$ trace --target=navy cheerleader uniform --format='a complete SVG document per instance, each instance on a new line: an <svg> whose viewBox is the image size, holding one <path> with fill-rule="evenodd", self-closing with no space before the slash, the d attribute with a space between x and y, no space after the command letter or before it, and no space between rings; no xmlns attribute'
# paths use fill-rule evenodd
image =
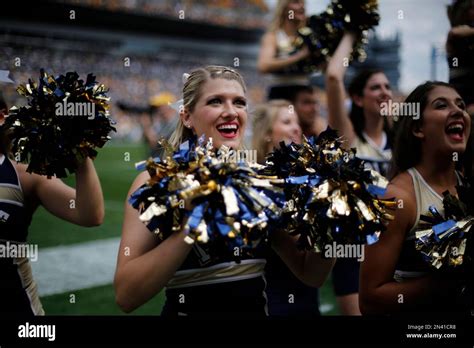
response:
<svg viewBox="0 0 474 348"><path fill-rule="evenodd" d="M31 266L27 257L16 257L22 255L12 255L11 250L26 243L28 230L31 220L31 214L28 213L25 204L24 197L20 182L19 177L11 161L4 155L0 153L0 275L2 279L0 283L0 316L18 315L23 316L44 315L44 311L40 302L37 290L37 286L32 276Z"/></svg>
<svg viewBox="0 0 474 348"><path fill-rule="evenodd" d="M228 316L233 318L241 316L246 318L253 317L264 317L268 314L265 287L264 269L266 261L263 257L266 244L263 240L258 249L248 252L237 248L233 250L229 248L221 242L214 241L206 244L195 244L184 262L166 286L166 301L161 314L166 317L183 316L216 317Z"/></svg>

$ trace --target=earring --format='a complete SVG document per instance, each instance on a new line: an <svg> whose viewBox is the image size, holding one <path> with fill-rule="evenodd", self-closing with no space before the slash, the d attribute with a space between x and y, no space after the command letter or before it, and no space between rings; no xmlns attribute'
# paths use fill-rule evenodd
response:
<svg viewBox="0 0 474 348"><path fill-rule="evenodd" d="M271 138L267 136L265 139L266 142L271 142Z"/></svg>

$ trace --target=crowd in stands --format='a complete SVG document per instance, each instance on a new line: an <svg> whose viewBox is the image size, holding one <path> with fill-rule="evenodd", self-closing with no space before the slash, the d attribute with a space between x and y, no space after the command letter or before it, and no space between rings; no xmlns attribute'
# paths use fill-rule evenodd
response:
<svg viewBox="0 0 474 348"><path fill-rule="evenodd" d="M142 15L163 16L183 19L179 16L184 14L184 19L191 21L202 22L223 26L232 27L236 27L244 29L264 29L268 24L268 9L264 0L168 0L164 1L144 0L63 0L59 2L74 4L75 5L105 9L109 11L118 11Z"/></svg>
<svg viewBox="0 0 474 348"><path fill-rule="evenodd" d="M10 70L10 76L16 84L3 84L2 88L7 99L11 105L23 105L27 101L18 95L15 89L16 85L27 83L29 77L38 82L40 68L44 68L47 73L56 76L71 71L76 71L84 80L88 73L93 73L99 82L109 87L110 106L110 114L117 122L117 133L112 136L117 141L142 141L142 132L138 117L146 116L147 112L129 111L119 107L120 103L147 110L150 98L164 91L170 92L181 99L182 75L201 65L214 64L224 65L216 58L211 61L204 61L203 57L181 56L179 54L162 56L136 55L130 57L129 65L123 55L94 51L76 51L73 43L69 49L54 47L34 47L27 44L13 45L4 42L0 42L1 69ZM247 81L250 101L254 104L263 101L265 88L265 81L253 70L249 68L239 68Z"/></svg>

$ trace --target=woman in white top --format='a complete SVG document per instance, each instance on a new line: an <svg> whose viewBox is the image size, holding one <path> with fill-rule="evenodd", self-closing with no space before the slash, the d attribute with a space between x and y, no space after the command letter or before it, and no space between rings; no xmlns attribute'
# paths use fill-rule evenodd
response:
<svg viewBox="0 0 474 348"><path fill-rule="evenodd" d="M348 92L353 102L349 114L346 109L346 92L344 84L344 78L348 65L347 57L351 54L356 37L354 33L346 32L340 42L334 54L329 61L326 73L326 86L328 109L328 120L329 126L337 130L340 136L344 136L347 146L357 150L357 156L365 161L367 167L375 170L384 176L388 174L391 157L391 133L388 118L381 116L382 103L389 101L392 97L389 81L383 72L379 70L363 70L351 81ZM333 270L332 276L334 289L342 314L349 315L360 315L358 295L359 279L359 262L353 258L339 258Z"/></svg>
<svg viewBox="0 0 474 348"><path fill-rule="evenodd" d="M382 115L383 105L393 98L389 81L384 73L379 70L363 70L350 82L348 93L352 101L351 111L347 113L345 104L346 94L344 83L344 78L347 68L347 58L351 54L353 45L356 38L354 33L346 32L329 62L326 72L326 87L328 107L328 122L330 126L338 131L340 136L344 136L348 147L355 147L357 151L357 156L365 161L370 166L384 176L388 176L388 168L391 157L391 134L389 118Z"/></svg>
<svg viewBox="0 0 474 348"><path fill-rule="evenodd" d="M391 181L386 194L387 197L396 197L398 204L394 219L388 226L387 231L382 234L379 241L365 249L365 260L361 266L360 287L360 309L365 314L386 314L411 311L455 311L456 298L455 294L456 282L445 275L430 272L429 264L424 262L420 253L416 251L414 234L418 224L420 214L427 215L429 206L433 205L443 215L442 193L447 190L452 194L456 194L455 187L458 183L458 173L455 168L461 164L470 133L471 121L462 98L452 86L443 82L426 82L415 89L406 99L405 103L419 103L421 115L413 115L402 118L397 126L394 151L394 168L396 175Z"/></svg>

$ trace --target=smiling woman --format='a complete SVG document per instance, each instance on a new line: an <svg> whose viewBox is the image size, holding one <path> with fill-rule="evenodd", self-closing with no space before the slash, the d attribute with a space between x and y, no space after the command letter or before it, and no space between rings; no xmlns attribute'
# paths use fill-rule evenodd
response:
<svg viewBox="0 0 474 348"><path fill-rule="evenodd" d="M235 80L219 80L210 80L205 83L203 87L203 94L192 111L185 108L181 116L185 126L193 129L194 133L199 136L205 134L208 139L212 137L216 147L224 145L234 148L240 147L241 137L242 131L245 127L247 122L247 103L244 94L244 86Z"/></svg>
<svg viewBox="0 0 474 348"><path fill-rule="evenodd" d="M429 147L431 154L438 150L444 152L443 157L448 156L452 163L460 163L461 161L453 162L453 153L462 154L465 150L465 142L469 136L470 123L470 119L465 119L460 113L458 117L450 118L449 123L443 124L448 120L444 117L440 117L431 119L425 116L440 115L441 110L446 110L450 104L447 95L453 98L452 103L464 112L466 108L463 101L451 85L443 82L427 82L414 90L404 103L416 103L420 105L421 115L413 115L417 117L405 117L400 120L397 125L398 132L395 141L398 150L394 153L394 162L393 174L396 175L417 165L423 157L422 150L422 143L428 141L431 143ZM401 132L402 129L407 130L418 129L422 127L438 133L438 137L431 137L424 139L410 131ZM423 110L434 110L423 117ZM445 148L443 150L439 149L441 145ZM451 149L447 151L448 144Z"/></svg>
<svg viewBox="0 0 474 348"><path fill-rule="evenodd" d="M257 152L257 159L259 163L264 164L266 155L274 148L278 148L281 140L288 144L292 142L299 144L302 140L302 131L298 121L298 116L295 111L291 108L291 102L277 99L258 106L253 115L253 131L252 146Z"/></svg>
<svg viewBox="0 0 474 348"><path fill-rule="evenodd" d="M205 68L197 69L186 79L183 89L183 108L180 113L180 120L177 127L170 140L171 144L176 147L183 142L197 136L204 135L208 138L212 136L214 144L217 148L224 144L235 149L241 148L242 135L247 122L247 114L246 87L241 75L232 69L219 66L212 66Z"/></svg>
<svg viewBox="0 0 474 348"><path fill-rule="evenodd" d="M128 203L125 208L124 221L114 284L117 304L126 312L130 312L148 301L166 287L166 301L161 315L166 316L231 316L258 317L267 315L267 307L263 271L266 261L264 255L269 242L265 240L250 250L242 248L239 263L235 259L235 251L230 251L223 240L216 237L206 243L195 242L186 232L183 226L163 240L149 231L140 219L139 213ZM183 142L204 135L207 139L212 138L214 150L223 145L236 149L241 147L247 121L247 111L244 81L238 72L227 67L211 66L194 70L187 79L183 88L184 107L181 113L178 127L171 140L175 148ZM273 236L271 245L294 274L310 286L321 286L333 265L333 259L323 259L320 254L298 250L294 239L285 231L271 231ZM150 179L148 172L142 172L131 186L128 197ZM207 220L205 224L216 223ZM222 190L227 187L219 185Z"/></svg>
<svg viewBox="0 0 474 348"><path fill-rule="evenodd" d="M452 194L456 194L456 185L460 184L460 174L456 169L462 162L460 158L466 150L471 127L471 120L466 111L466 106L456 90L449 84L442 82L426 82L415 89L404 102L420 104L421 115L419 119L404 117L397 123L394 157L395 175L387 189L386 197L395 197L399 203L394 220L389 224L386 232L382 234L378 243L366 247L366 258L362 265L360 281L361 286L360 297L361 311L366 314L386 314L411 311L421 312L462 310L457 303L459 299L456 292L457 281L447 273L431 272L429 265L415 247L415 233L421 224L420 215L429 215L429 207L433 206L444 216L443 192L448 191Z"/></svg>
<svg viewBox="0 0 474 348"><path fill-rule="evenodd" d="M344 63L353 50L353 45L356 39L356 34L352 32L346 32L340 42L334 54L330 59L326 73L326 88L328 108L328 122L330 127L337 130L339 135L344 137L347 142L348 147L355 148L357 152L357 157L365 161L365 165L385 176L388 174L392 148L391 133L388 117L381 117L381 104L389 102L392 98L390 84L385 74L379 70L361 70L351 82L348 90L352 104L350 112L346 112L344 78L348 65ZM333 271L333 278L334 290L343 314L350 315L360 315L358 300L359 276L359 262L353 258L338 259Z"/></svg>
<svg viewBox="0 0 474 348"><path fill-rule="evenodd" d="M265 276L267 284L266 290L269 314L271 316L313 317L320 315L319 308L319 289L306 285L297 278L274 251L269 250L267 257L267 263L265 267ZM264 165L266 156L275 148L280 148L280 142L302 144L302 130L298 121L298 116L288 100L276 99L258 106L253 115L253 130L252 147L256 149L258 162ZM287 300L293 297L298 294L292 301Z"/></svg>

